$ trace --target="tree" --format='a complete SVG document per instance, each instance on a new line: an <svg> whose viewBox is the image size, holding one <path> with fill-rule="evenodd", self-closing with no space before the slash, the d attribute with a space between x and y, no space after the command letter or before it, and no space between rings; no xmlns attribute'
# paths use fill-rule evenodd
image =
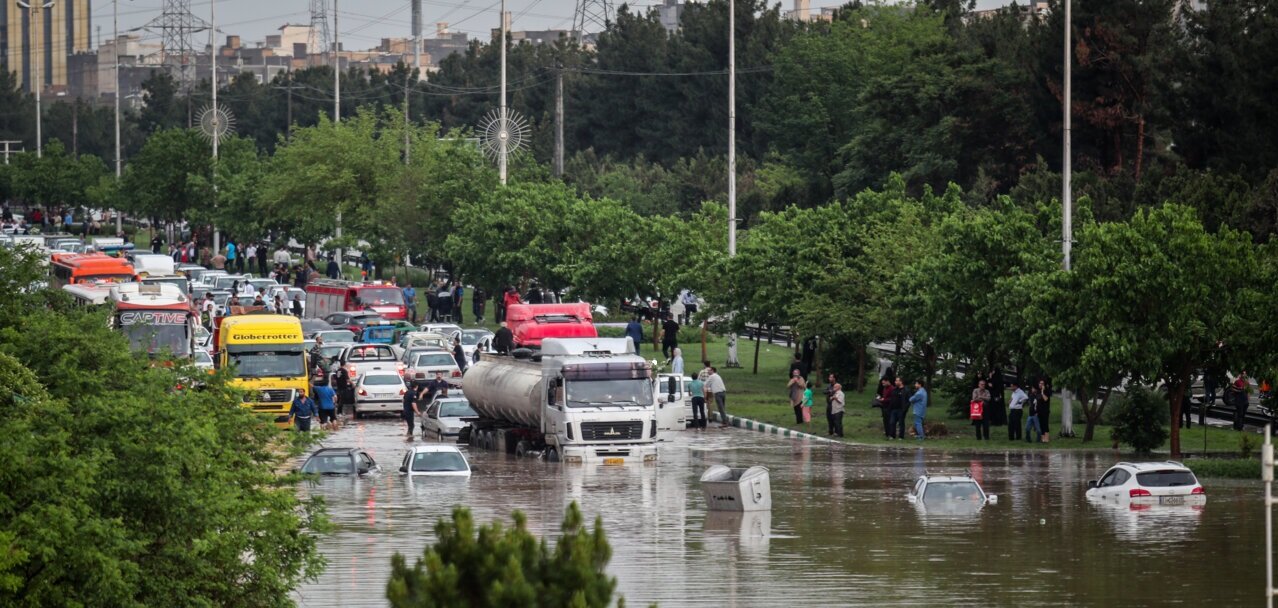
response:
<svg viewBox="0 0 1278 608"><path fill-rule="evenodd" d="M482 199L460 202L453 217L453 232L447 235L443 250L459 271L493 294L501 286L517 284L523 280L536 280L553 289L567 286L568 280L562 273L566 256L580 244L569 239L570 210L578 203L576 193L561 183L516 183L506 187L499 187Z"/></svg>
<svg viewBox="0 0 1278 608"><path fill-rule="evenodd" d="M0 561L0 606L138 605L290 606L290 592L302 579L316 576L324 563L316 548L316 534L326 529L319 502L298 499L294 477L277 473L298 450L290 448L287 436L241 404L241 393L227 387L225 375L208 376L184 364L158 365L130 353L126 338L108 328L105 312L74 306L61 290L15 290L0 305L0 432L8 438L0 444L0 455L10 464L0 472L0 541L6 546ZM45 274L34 254L0 248L0 285L28 285ZM173 390L195 374L207 379L203 390Z"/></svg>
<svg viewBox="0 0 1278 608"><path fill-rule="evenodd" d="M121 189L122 210L163 221L180 221L193 211L208 207L211 193L204 185L208 183L212 173L212 156L210 143L196 130L175 128L157 132L148 137L142 149L129 162L122 178Z"/></svg>
<svg viewBox="0 0 1278 608"><path fill-rule="evenodd" d="M106 174L106 167L99 158L93 156L71 157L61 142L53 138L45 147L43 155L38 157L34 152L21 154L14 161L16 171L13 183L16 196L32 204L43 206L65 206L80 207L86 203L88 189L97 184L100 177Z"/></svg>
<svg viewBox="0 0 1278 608"><path fill-rule="evenodd" d="M593 531L585 529L581 513L575 501L568 506L561 529L562 534L553 550L528 532L524 515L517 510L513 514L514 527L507 529L497 522L476 529L469 510L463 507L454 508L451 521L442 520L435 525L437 540L410 569L404 557L397 552L392 559L392 573L387 585L387 597L393 608L497 607L501 606L599 608L610 606L617 581L604 572L612 552L604 533L601 518L596 518ZM617 606L624 606L624 599L619 599Z"/></svg>

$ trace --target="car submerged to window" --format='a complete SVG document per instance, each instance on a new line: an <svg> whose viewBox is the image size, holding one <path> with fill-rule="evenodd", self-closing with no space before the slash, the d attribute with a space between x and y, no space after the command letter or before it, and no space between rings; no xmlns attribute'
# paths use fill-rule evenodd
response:
<svg viewBox="0 0 1278 608"><path fill-rule="evenodd" d="M996 495L987 495L978 482L968 473L951 475L939 475L925 474L919 477L907 496L908 500L924 511L931 513L957 515L975 513L987 504L997 504L998 499Z"/></svg>
<svg viewBox="0 0 1278 608"><path fill-rule="evenodd" d="M1205 505L1206 492L1190 469L1175 461L1137 463L1118 462L1097 480L1089 481L1086 495L1089 499L1130 505L1134 508L1157 506Z"/></svg>
<svg viewBox="0 0 1278 608"><path fill-rule="evenodd" d="M361 449L341 447L342 448L326 448L318 450L309 457L301 468L301 473L329 476L365 476L380 472L380 468L368 453Z"/></svg>
<svg viewBox="0 0 1278 608"><path fill-rule="evenodd" d="M422 417L421 426L423 437L436 437L442 440L446 437L457 437L462 429L470 424L463 419L479 417L466 398L450 391L449 396L438 397L428 405Z"/></svg>
<svg viewBox="0 0 1278 608"><path fill-rule="evenodd" d="M415 446L406 453L401 464L400 472L411 477L427 476L442 477L468 477L472 474L468 462L458 447L451 445L436 444Z"/></svg>

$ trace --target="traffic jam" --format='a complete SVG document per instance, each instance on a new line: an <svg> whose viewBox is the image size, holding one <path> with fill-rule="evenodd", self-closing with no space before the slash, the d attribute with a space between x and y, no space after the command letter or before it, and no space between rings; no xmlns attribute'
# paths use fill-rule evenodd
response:
<svg viewBox="0 0 1278 608"><path fill-rule="evenodd" d="M132 350L154 357L188 358L210 373L228 368L232 385L244 390L243 404L283 428L297 427L297 403L332 393L335 419L333 426L374 417L406 420L408 435L436 441L409 449L399 469L405 475L470 475L470 467L459 445L552 462L618 464L656 462L659 442L685 427L692 416L690 378L661 372L657 363L639 357L630 338L599 337L588 303L510 304L499 332L453 324L448 318L425 324L412 324L403 290L387 282L314 279L301 289L266 278L177 263L167 255L138 252L122 239L99 238L86 243L72 237L23 235L21 243L11 236L5 245L39 247L48 256L50 285L66 292L78 305L110 308L110 325L127 337ZM1118 464L1087 485L1089 499L1129 503L1134 507L1205 504L1206 494L1192 472L1178 462ZM906 497L923 510L977 509L994 502L968 474L920 477ZM309 456L301 471L325 475L367 475L381 471L371 455L356 448L325 448Z"/></svg>

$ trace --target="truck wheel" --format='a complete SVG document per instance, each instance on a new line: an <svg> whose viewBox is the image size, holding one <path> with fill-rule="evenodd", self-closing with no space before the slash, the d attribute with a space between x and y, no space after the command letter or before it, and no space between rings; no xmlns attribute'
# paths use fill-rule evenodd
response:
<svg viewBox="0 0 1278 608"><path fill-rule="evenodd" d="M471 444L471 435L472 437L471 427L467 426L468 427L464 427L459 431L457 441L458 444Z"/></svg>
<svg viewBox="0 0 1278 608"><path fill-rule="evenodd" d="M557 450L553 447L547 447L545 451L545 460L549 462L559 462L560 458Z"/></svg>
<svg viewBox="0 0 1278 608"><path fill-rule="evenodd" d="M526 457L529 450L530 445L527 440L520 440L515 447L515 456L521 459Z"/></svg>

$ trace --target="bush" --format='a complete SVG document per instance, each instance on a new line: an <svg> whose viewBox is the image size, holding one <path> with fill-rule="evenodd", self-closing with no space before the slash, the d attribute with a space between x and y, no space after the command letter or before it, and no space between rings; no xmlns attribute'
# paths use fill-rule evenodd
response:
<svg viewBox="0 0 1278 608"><path fill-rule="evenodd" d="M1132 387L1126 394L1118 396L1114 407L1113 426L1110 437L1117 442L1127 444L1140 454L1146 454L1163 445L1169 436L1165 426L1168 418L1166 402L1161 393L1149 390L1142 387Z"/></svg>
<svg viewBox="0 0 1278 608"><path fill-rule="evenodd" d="M1259 459L1195 459L1187 461L1186 465L1200 478L1254 479L1259 480L1261 476L1261 464Z"/></svg>
<svg viewBox="0 0 1278 608"><path fill-rule="evenodd" d="M563 533L553 550L527 531L525 515L518 511L513 512L514 528L504 528L498 521L475 530L470 512L461 506L454 509L451 521L442 520L436 524L437 542L409 569L403 556L397 553L392 557L392 573L387 585L387 597L393 608L519 606L527 608L546 607L606 607L610 605L617 581L604 572L611 555L611 549L605 537L600 518L595 520L593 531L586 530L577 503L569 504L561 529ZM624 608L624 600L619 600L617 605Z"/></svg>

